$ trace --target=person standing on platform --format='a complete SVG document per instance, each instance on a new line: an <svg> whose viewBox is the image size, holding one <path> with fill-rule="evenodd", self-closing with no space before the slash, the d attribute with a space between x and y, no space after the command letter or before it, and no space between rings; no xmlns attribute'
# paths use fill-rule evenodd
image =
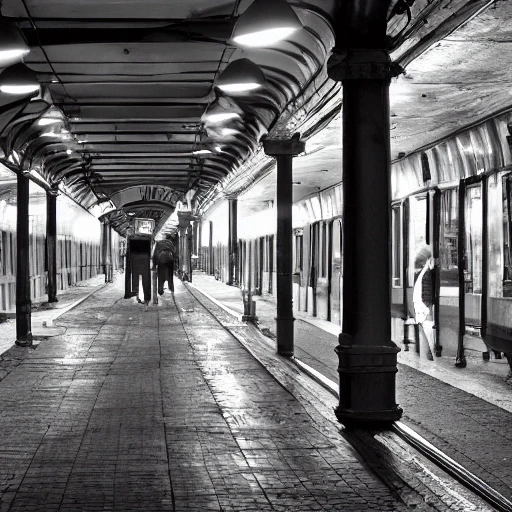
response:
<svg viewBox="0 0 512 512"><path fill-rule="evenodd" d="M151 285L150 260L149 241L143 240L131 240L130 245L131 273L132 271L132 289L138 296L139 284L139 275L142 279L142 283L144 304L148 305L151 298ZM137 297L139 303L143 303L139 296Z"/></svg>
<svg viewBox="0 0 512 512"><path fill-rule="evenodd" d="M157 267L158 295L163 295L165 282L167 281L169 290L174 294L174 285L173 281L174 269L174 261L176 253L176 247L171 235L167 235L165 240L157 241L155 247L153 254L153 265Z"/></svg>
<svg viewBox="0 0 512 512"><path fill-rule="evenodd" d="M435 262L430 247L424 246L419 251L415 259L415 282L413 290L413 303L415 315L415 319L420 328L420 350L423 346L424 355L427 359L432 360L435 348L433 312L434 302L434 270Z"/></svg>

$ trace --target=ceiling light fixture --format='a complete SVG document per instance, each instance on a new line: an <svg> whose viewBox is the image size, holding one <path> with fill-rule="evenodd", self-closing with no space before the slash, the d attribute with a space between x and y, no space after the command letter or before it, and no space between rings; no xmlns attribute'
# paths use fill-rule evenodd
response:
<svg viewBox="0 0 512 512"><path fill-rule="evenodd" d="M207 114L205 119L209 122L214 123L218 123L233 119L240 118L239 114L232 112L228 112L224 113L217 113Z"/></svg>
<svg viewBox="0 0 512 512"><path fill-rule="evenodd" d="M16 27L3 18L0 18L0 66L5 67L20 61L24 56L28 54L30 50L22 36Z"/></svg>
<svg viewBox="0 0 512 512"><path fill-rule="evenodd" d="M224 92L232 93L235 92L244 92L254 90L262 87L265 82L265 77L258 65L246 58L241 58L230 63L220 75L216 82L216 86Z"/></svg>
<svg viewBox="0 0 512 512"><path fill-rule="evenodd" d="M227 136L234 135L238 134L238 131L232 128L222 128L221 131L221 135L223 136Z"/></svg>
<svg viewBox="0 0 512 512"><path fill-rule="evenodd" d="M232 39L234 43L245 46L256 47L267 47L286 38L291 34L302 27L302 24L292 8L285 0L254 0L244 13L240 15L234 28ZM272 13L270 17L268 13Z"/></svg>
<svg viewBox="0 0 512 512"><path fill-rule="evenodd" d="M68 155L72 154L72 150L71 149L67 149L66 152Z"/></svg>
<svg viewBox="0 0 512 512"><path fill-rule="evenodd" d="M55 118L42 118L38 120L38 125L43 126L54 124L61 122L61 119Z"/></svg>
<svg viewBox="0 0 512 512"><path fill-rule="evenodd" d="M18 63L3 70L0 74L0 91L7 94L26 95L38 91L40 86L35 73L23 64Z"/></svg>

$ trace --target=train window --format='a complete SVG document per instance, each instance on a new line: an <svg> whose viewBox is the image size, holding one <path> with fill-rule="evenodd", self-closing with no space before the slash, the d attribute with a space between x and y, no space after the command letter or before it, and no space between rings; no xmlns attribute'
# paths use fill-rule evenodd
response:
<svg viewBox="0 0 512 512"><path fill-rule="evenodd" d="M399 205L392 208L392 270L393 286L401 287L401 256L402 252L401 235L401 210Z"/></svg>
<svg viewBox="0 0 512 512"><path fill-rule="evenodd" d="M414 240L413 254L427 244L426 230L427 226L427 197L420 197L416 198L416 202L412 218L414 230Z"/></svg>
<svg viewBox="0 0 512 512"><path fill-rule="evenodd" d="M503 178L502 196L503 196L502 206L503 210L502 214L503 224L503 288L502 293L503 297L512 297L512 178L510 174Z"/></svg>
<svg viewBox="0 0 512 512"><path fill-rule="evenodd" d="M328 276L326 271L327 267L327 224L324 222L320 224L321 234L320 241L321 261L320 259L321 265L321 277L324 278Z"/></svg>
<svg viewBox="0 0 512 512"><path fill-rule="evenodd" d="M465 284L466 292L471 293L481 293L482 283L482 206L481 185L479 184L466 189L465 208L466 243L465 252L466 259L464 272L466 285Z"/></svg>
<svg viewBox="0 0 512 512"><path fill-rule="evenodd" d="M458 254L457 250L458 230L458 193L457 189L443 191L441 195L440 216L441 216L440 229L440 244L439 248L440 260L440 286L458 287Z"/></svg>
<svg viewBox="0 0 512 512"><path fill-rule="evenodd" d="M5 234L4 232L0 232L0 269L1 275L6 275L5 246L6 248L5 237L6 239Z"/></svg>

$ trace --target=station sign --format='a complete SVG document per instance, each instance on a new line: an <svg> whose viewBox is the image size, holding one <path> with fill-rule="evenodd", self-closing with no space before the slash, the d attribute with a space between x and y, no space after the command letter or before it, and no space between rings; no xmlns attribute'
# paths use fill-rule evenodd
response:
<svg viewBox="0 0 512 512"><path fill-rule="evenodd" d="M154 231L155 225L155 221L152 219L141 219L137 218L135 221L135 234L146 235L152 235Z"/></svg>

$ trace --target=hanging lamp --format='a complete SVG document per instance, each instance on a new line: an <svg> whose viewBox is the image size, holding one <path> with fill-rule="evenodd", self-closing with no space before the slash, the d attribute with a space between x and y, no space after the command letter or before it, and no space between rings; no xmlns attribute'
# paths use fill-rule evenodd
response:
<svg viewBox="0 0 512 512"><path fill-rule="evenodd" d="M265 82L265 77L259 66L247 58L241 58L230 63L220 75L216 82L216 86L224 92L230 93L245 92L261 88Z"/></svg>
<svg viewBox="0 0 512 512"><path fill-rule="evenodd" d="M0 74L0 91L7 94L24 95L33 93L39 90L40 85L34 72L23 64L22 63L18 63L3 70Z"/></svg>
<svg viewBox="0 0 512 512"><path fill-rule="evenodd" d="M20 61L23 57L29 53L30 49L27 45L21 34L15 26L4 18L0 17L0 67L5 67Z"/></svg>
<svg viewBox="0 0 512 512"><path fill-rule="evenodd" d="M233 31L232 40L235 44L252 47L267 47L287 38L291 34L302 27L302 24L292 8L285 0L255 0L238 19Z"/></svg>

